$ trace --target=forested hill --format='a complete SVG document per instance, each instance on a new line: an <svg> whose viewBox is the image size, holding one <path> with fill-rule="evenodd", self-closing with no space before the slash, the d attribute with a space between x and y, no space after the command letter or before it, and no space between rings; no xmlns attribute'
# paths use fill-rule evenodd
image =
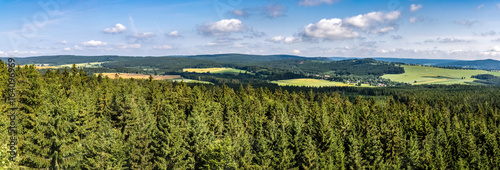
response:
<svg viewBox="0 0 500 170"><path fill-rule="evenodd" d="M22 65L29 64L44 64L59 65L77 63L98 62L115 61L130 60L134 58L135 57L119 56L86 56L64 55L55 55L53 56L48 56L26 57L17 57L15 58L16 62L16 65L18 63ZM7 58L1 58L2 60L7 61Z"/></svg>
<svg viewBox="0 0 500 170"><path fill-rule="evenodd" d="M284 60L287 61L293 60L312 61L320 61L327 62L345 60L359 60L363 58L331 57L304 57L292 55L257 55L239 54L236 53L232 54L195 55L179 56L161 56L157 57L145 56L116 56L112 55L94 56L57 55L51 56L26 57L16 58L16 62L23 65L26 64L44 64L59 65L77 63L100 62L104 62L111 63L115 62L136 63L148 60L158 60L158 58L167 59L181 64L187 61L191 61L195 63L201 62L209 65L217 63L220 65L236 64L243 65L253 64L253 65ZM500 70L500 61L490 59L486 60L467 61L461 60L433 59L416 59L394 58L373 58L378 61L397 63L414 64L437 66L447 66L479 69L494 70ZM191 64L192 66L196 66L196 64ZM5 56L2 60L6 60Z"/></svg>
<svg viewBox="0 0 500 170"><path fill-rule="evenodd" d="M451 66L469 68L479 69L492 70L500 70L500 61L491 59L487 59L489 60L484 60L466 61L459 61L447 63L444 63L436 65L437 66Z"/></svg>
<svg viewBox="0 0 500 170"><path fill-rule="evenodd" d="M129 61L133 62L147 58L161 58L173 60L182 60L197 59L207 61L211 61L221 63L226 63L241 64L261 62L281 60L297 59L304 60L308 60L329 61L329 59L327 58L303 57L291 55L258 55L236 54L216 54L212 55L203 55L181 56L161 56L157 57L147 56L117 56L113 55L93 56L64 55L45 56L29 57L19 57L15 58L17 63L22 65L27 64L48 64L57 65L77 63L98 62L112 62ZM6 60L5 56L2 60ZM185 59L178 59L183 58Z"/></svg>

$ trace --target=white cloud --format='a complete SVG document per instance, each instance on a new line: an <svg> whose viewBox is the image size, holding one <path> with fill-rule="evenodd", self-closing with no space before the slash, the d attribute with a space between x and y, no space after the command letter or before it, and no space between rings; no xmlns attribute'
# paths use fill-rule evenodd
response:
<svg viewBox="0 0 500 170"><path fill-rule="evenodd" d="M138 49L142 47L142 45L140 44L126 44L128 45L124 45L120 46L120 48L125 49Z"/></svg>
<svg viewBox="0 0 500 170"><path fill-rule="evenodd" d="M198 32L203 35L212 36L218 36L225 35L229 34L233 32L242 32L245 28L245 27L240 20L236 19L224 19L219 21L215 22L206 23L199 27L198 28Z"/></svg>
<svg viewBox="0 0 500 170"><path fill-rule="evenodd" d="M3 54L5 53L2 51L0 51L0 55Z"/></svg>
<svg viewBox="0 0 500 170"><path fill-rule="evenodd" d="M176 30L174 31L173 31L167 34L168 37L179 37L180 35L178 31Z"/></svg>
<svg viewBox="0 0 500 170"><path fill-rule="evenodd" d="M352 17L345 18L343 22L347 25L353 26L362 30L365 31L381 25L388 25L393 24L394 21L398 20L401 15L401 12L397 11L393 11L393 12L386 13L380 12L372 12L365 14Z"/></svg>
<svg viewBox="0 0 500 170"><path fill-rule="evenodd" d="M298 5L303 6L317 6L323 4L332 4L338 1L339 0L301 0L298 4Z"/></svg>
<svg viewBox="0 0 500 170"><path fill-rule="evenodd" d="M296 50L292 50L292 53L296 54L300 54L301 52L302 51L298 50L294 49Z"/></svg>
<svg viewBox="0 0 500 170"><path fill-rule="evenodd" d="M286 37L284 40L284 41L286 44L290 44L297 43L302 41L301 38L295 37Z"/></svg>
<svg viewBox="0 0 500 170"><path fill-rule="evenodd" d="M331 18L333 19L323 19L318 22L314 24L309 24L303 28L302 35L306 36L306 37L322 39L332 40L343 39L349 39L354 38L359 36L359 33L355 31L350 28L344 26L341 19L335 18Z"/></svg>
<svg viewBox="0 0 500 170"><path fill-rule="evenodd" d="M416 5L418 4L411 4L410 9L411 12L415 12L419 10L424 6L420 4Z"/></svg>
<svg viewBox="0 0 500 170"><path fill-rule="evenodd" d="M67 48L62 49L65 51L71 51L71 48L67 47Z"/></svg>
<svg viewBox="0 0 500 170"><path fill-rule="evenodd" d="M395 27L391 26L387 27L385 27L380 29L378 32L379 33L387 33L387 32L395 30Z"/></svg>
<svg viewBox="0 0 500 170"><path fill-rule="evenodd" d="M140 39L148 39L153 37L156 35L152 32L145 32L143 33L136 33L131 35L132 37Z"/></svg>
<svg viewBox="0 0 500 170"><path fill-rule="evenodd" d="M500 10L500 3L497 3L497 6Z"/></svg>
<svg viewBox="0 0 500 170"><path fill-rule="evenodd" d="M112 34L124 32L126 29L127 28L123 25L119 23L117 24L113 27L107 28L104 29L104 32L107 33Z"/></svg>
<svg viewBox="0 0 500 170"><path fill-rule="evenodd" d="M77 45L75 45L74 48L74 50L83 50L83 48Z"/></svg>
<svg viewBox="0 0 500 170"><path fill-rule="evenodd" d="M205 45L206 46L214 46L218 45L218 43L210 42Z"/></svg>
<svg viewBox="0 0 500 170"><path fill-rule="evenodd" d="M283 36L276 36L274 37L273 37L267 40L267 41L276 42L280 42L285 39L284 38Z"/></svg>
<svg viewBox="0 0 500 170"><path fill-rule="evenodd" d="M94 47L101 46L106 46L107 44L106 42L91 40L89 41L80 43L84 46Z"/></svg>
<svg viewBox="0 0 500 170"><path fill-rule="evenodd" d="M500 52L500 46L496 46L491 49L488 51Z"/></svg>
<svg viewBox="0 0 500 170"><path fill-rule="evenodd" d="M498 46L496 46L486 51L480 53L483 55L489 56L493 56L500 55L500 47Z"/></svg>
<svg viewBox="0 0 500 170"><path fill-rule="evenodd" d="M61 44L65 44L69 43L65 40L61 41Z"/></svg>
<svg viewBox="0 0 500 170"><path fill-rule="evenodd" d="M152 47L155 49L162 50L167 50L172 49L172 46L168 45L162 45L160 46L156 46Z"/></svg>

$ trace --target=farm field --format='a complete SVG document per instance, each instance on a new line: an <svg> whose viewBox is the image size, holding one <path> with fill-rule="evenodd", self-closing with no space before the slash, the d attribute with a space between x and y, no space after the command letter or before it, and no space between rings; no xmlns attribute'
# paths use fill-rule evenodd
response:
<svg viewBox="0 0 500 170"><path fill-rule="evenodd" d="M149 77L149 75L142 74L128 73L118 73L119 77L126 79L132 78L137 79L148 79ZM153 75L153 78L156 80L166 80L180 78L182 77L179 75ZM112 79L114 79L116 73L103 73L102 72L103 76L107 76Z"/></svg>
<svg viewBox="0 0 500 170"><path fill-rule="evenodd" d="M332 82L327 80L323 80L307 78L300 78L298 79L291 79L285 80L271 81L271 83L275 83L281 86L287 86L285 85L292 86L305 86L313 87L336 86L351 86L353 85L346 84L339 82Z"/></svg>
<svg viewBox="0 0 500 170"><path fill-rule="evenodd" d="M207 72L219 74L230 74L237 75L240 73L245 73L246 70L237 69L231 68L185 68L184 67L183 72L188 72L203 73L207 73ZM247 73L250 74L255 74L253 73Z"/></svg>
<svg viewBox="0 0 500 170"><path fill-rule="evenodd" d="M483 70L464 70L448 69L432 67L420 66L403 66L406 72L402 74L386 74L381 77L392 80L393 81L409 83L414 85L425 84L469 84L473 83L473 81L478 79L472 78L470 76L481 74L491 74L496 76L500 76L500 72L491 72ZM462 79L463 76L466 79Z"/></svg>

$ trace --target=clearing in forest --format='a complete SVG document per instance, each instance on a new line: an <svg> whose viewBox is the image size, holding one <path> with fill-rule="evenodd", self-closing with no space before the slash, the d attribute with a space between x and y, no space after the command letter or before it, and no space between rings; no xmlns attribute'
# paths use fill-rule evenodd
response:
<svg viewBox="0 0 500 170"><path fill-rule="evenodd" d="M142 74L128 73L118 73L119 78L120 77L126 79L132 78L137 79L148 79L149 77L149 75ZM179 75L153 75L154 80L162 80L177 79L182 77ZM115 77L115 74L118 74L116 73L103 73L102 72L103 76L107 76L112 79L116 78Z"/></svg>
<svg viewBox="0 0 500 170"><path fill-rule="evenodd" d="M474 84L473 81L478 79L471 78L471 76L481 74L490 74L500 76L500 72L491 72L483 70L471 70L449 69L433 67L423 66L412 66L404 65L405 73L401 74L386 74L381 77L388 79L392 81L409 83L414 85L423 84Z"/></svg>
<svg viewBox="0 0 500 170"><path fill-rule="evenodd" d="M314 79L308 78L301 78L297 79L289 79L285 80L271 81L271 83L275 83L281 86L303 86L316 87L335 86L350 86L352 85L341 83L343 82L336 82L325 80Z"/></svg>
<svg viewBox="0 0 500 170"><path fill-rule="evenodd" d="M245 70L230 68L185 68L184 67L183 72L187 72L204 73L209 73L207 72L218 74L230 74L237 75L241 73L244 73L247 71ZM254 73L247 72L248 74L252 74Z"/></svg>

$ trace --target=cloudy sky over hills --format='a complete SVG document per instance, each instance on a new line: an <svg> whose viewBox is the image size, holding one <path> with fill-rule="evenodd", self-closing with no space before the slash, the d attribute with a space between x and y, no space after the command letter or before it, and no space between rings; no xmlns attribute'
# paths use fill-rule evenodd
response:
<svg viewBox="0 0 500 170"><path fill-rule="evenodd" d="M231 53L266 54L288 54L304 56L375 57L424 58L460 59L500 59L500 1L462 0L446 0L442 1L428 0L393 0L371 1L349 0L195 0L150 0L136 1L114 0L105 1L91 0L42 0L38 1L18 0L0 0L0 38L0 57L15 56L19 57L64 54L79 55L124 55L151 56Z"/></svg>

